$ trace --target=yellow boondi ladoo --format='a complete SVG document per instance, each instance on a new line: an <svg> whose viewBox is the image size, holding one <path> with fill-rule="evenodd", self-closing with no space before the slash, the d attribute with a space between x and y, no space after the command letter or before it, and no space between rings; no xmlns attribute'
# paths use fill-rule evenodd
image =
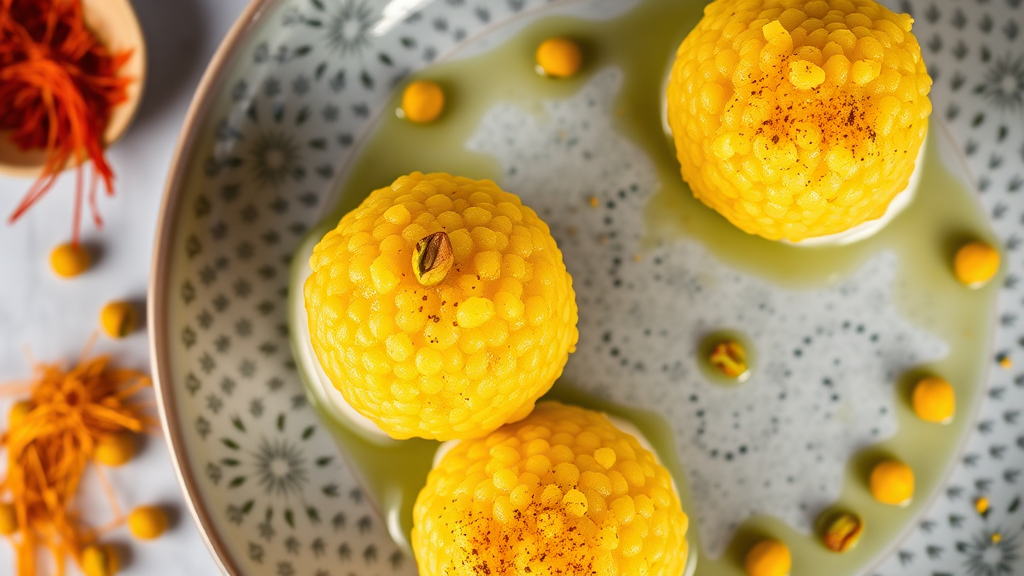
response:
<svg viewBox="0 0 1024 576"><path fill-rule="evenodd" d="M668 117L683 175L697 197L744 231L770 239L796 241L843 232L862 223L882 217L893 198L906 188L928 128L930 80L907 14L896 14L872 0L717 0L706 7L704 17L679 47L667 90Z"/></svg>
<svg viewBox="0 0 1024 576"><path fill-rule="evenodd" d="M438 174L412 173L373 193L320 241L310 259L312 271L303 288L312 347L327 376L349 405L394 438L460 439L483 436L506 423L523 419L559 376L578 340L575 294L560 251L546 224L515 195L490 182Z"/></svg>
<svg viewBox="0 0 1024 576"><path fill-rule="evenodd" d="M616 427L604 414L554 402L542 402L527 419L504 427L483 438L460 442L441 458L417 499L414 510L413 547L422 576L468 576L508 574L623 576L681 576L689 554L686 538L688 523L668 472L636 438Z"/></svg>

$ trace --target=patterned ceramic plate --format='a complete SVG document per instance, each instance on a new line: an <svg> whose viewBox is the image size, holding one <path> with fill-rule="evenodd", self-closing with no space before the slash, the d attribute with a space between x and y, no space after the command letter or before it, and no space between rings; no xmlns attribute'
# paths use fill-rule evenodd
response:
<svg viewBox="0 0 1024 576"><path fill-rule="evenodd" d="M975 4L915 0L892 7L911 13L935 84L933 124L918 198L884 233L849 248L805 249L771 244L737 233L697 205L682 188L658 123L660 76L672 48L699 17L701 2L654 0L256 0L226 42L195 100L168 187L150 298L154 351L164 416L184 486L206 539L231 575L365 575L415 572L414 562L393 543L373 503L376 486L365 490L307 400L290 347L286 302L292 258L307 233L323 219L334 220L370 190L416 168L491 178L519 194L550 223L576 282L581 311L581 345L566 370L564 386L639 418L677 474L702 558L698 574L739 574L738 560L749 540L765 532L785 539L796 551L796 574L1000 575L1017 572L1024 517L1018 496L1024 455L1024 376L1018 376L1020 287L1019 224L1024 218L1024 54L1019 37L1020 0L980 0ZM1007 266L999 286L967 293L951 282L946 264L953 245L967 237L983 237L1004 246ZM715 384L696 359L704 337L726 329L739 331L756 353L753 377L736 388ZM883 455L900 456L919 471L919 496L908 510L882 510L865 495L862 469ZM395 89L412 74L434 77L451 90L451 106L439 126L418 130L393 118ZM941 373L957 385L961 412L950 427L925 427L908 414L905 385L925 372ZM531 73L531 49L546 34L569 34L584 40L590 62L579 79L555 85ZM861 512L870 525L860 547L849 556L829 555L812 537L815 516L836 502ZM974 505L984 495L992 506L983 516Z"/></svg>

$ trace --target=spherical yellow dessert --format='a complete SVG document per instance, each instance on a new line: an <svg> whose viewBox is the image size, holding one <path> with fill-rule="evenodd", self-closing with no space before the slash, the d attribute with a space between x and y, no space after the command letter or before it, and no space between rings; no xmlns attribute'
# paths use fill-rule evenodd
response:
<svg viewBox="0 0 1024 576"><path fill-rule="evenodd" d="M433 469L415 504L412 544L422 576L476 576L480 574L555 574L681 576L689 552L685 536L689 525L667 470L634 437L618 429L601 413L545 401L527 419L506 426L483 438L459 442Z"/></svg>
<svg viewBox="0 0 1024 576"><path fill-rule="evenodd" d="M412 173L373 193L318 244L310 260L312 272L303 288L312 347L327 376L352 407L394 438L462 439L483 436L506 423L523 419L559 376L578 339L575 295L559 249L546 224L514 194L503 191L493 183L441 174Z"/></svg>
<svg viewBox="0 0 1024 576"><path fill-rule="evenodd" d="M744 231L770 239L796 241L838 233L883 216L891 200L907 186L926 132L931 106L928 96L931 84L908 14L895 14L872 0L716 0L705 8L705 16L679 47L667 89L668 122L673 135L682 174L697 197Z"/></svg>

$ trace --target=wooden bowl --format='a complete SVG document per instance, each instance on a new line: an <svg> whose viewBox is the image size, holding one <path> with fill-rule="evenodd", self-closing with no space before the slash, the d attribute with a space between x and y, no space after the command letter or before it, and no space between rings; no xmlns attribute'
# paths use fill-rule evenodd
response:
<svg viewBox="0 0 1024 576"><path fill-rule="evenodd" d="M135 115L142 95L146 72L146 48L143 34L130 0L81 0L86 24L96 35L99 40L114 52L132 50L131 58L120 68L119 76L132 78L133 82L127 88L127 100L113 109L103 136L105 146L110 146L123 135ZM0 132L0 173L13 177L36 178L41 174L46 158L46 150L38 149L23 151L9 139L9 132Z"/></svg>

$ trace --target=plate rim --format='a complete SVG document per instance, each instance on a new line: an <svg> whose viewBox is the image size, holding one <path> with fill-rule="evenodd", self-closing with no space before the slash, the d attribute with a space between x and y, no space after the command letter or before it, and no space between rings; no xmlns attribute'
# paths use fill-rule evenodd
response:
<svg viewBox="0 0 1024 576"><path fill-rule="evenodd" d="M241 46L259 29L271 7L281 0L250 0L222 40L206 68L193 95L174 149L158 212L150 268L146 310L148 321L149 351L152 364L152 378L160 420L174 472L195 525L221 573L231 576L245 576L214 526L206 506L196 503L201 496L193 469L183 454L182 435L170 372L167 307L158 305L167 298L173 232L182 208L179 200L189 164L183 160L195 149L200 136L199 125L208 118L215 103L214 90L222 84L228 65L236 60Z"/></svg>
<svg viewBox="0 0 1024 576"><path fill-rule="evenodd" d="M193 152L202 133L200 129L216 104L216 90L224 84L226 70L235 62L241 48L266 21L268 13L285 0L249 0L223 39L209 62L193 95L176 142L161 198L150 267L146 309L153 384L155 390L158 410L175 474L200 535L221 572L230 576L246 576L214 524L205 504L197 501L203 497L192 466L184 452L183 433L172 383L167 307L158 305L167 299L174 231L181 215L181 197L185 192L183 187L190 165L185 159ZM932 116L933 125L941 130L960 169L967 178L961 183L971 191L972 200L983 209L973 172L958 146L948 122L943 118ZM940 485L948 485L973 435L968 432L961 438L948 467L942 473ZM917 523L910 523L887 551L870 564L871 570L879 569L914 532ZM970 422L978 422L984 404L983 391L995 368L987 363L981 375L979 397L969 417ZM937 489L929 497L922 509L922 514L933 507L941 494ZM988 336L990 352L994 349L999 327L994 323ZM372 126L380 120L378 113L368 124ZM332 185L345 178L340 175L332 179ZM992 307L999 309L998 298Z"/></svg>

